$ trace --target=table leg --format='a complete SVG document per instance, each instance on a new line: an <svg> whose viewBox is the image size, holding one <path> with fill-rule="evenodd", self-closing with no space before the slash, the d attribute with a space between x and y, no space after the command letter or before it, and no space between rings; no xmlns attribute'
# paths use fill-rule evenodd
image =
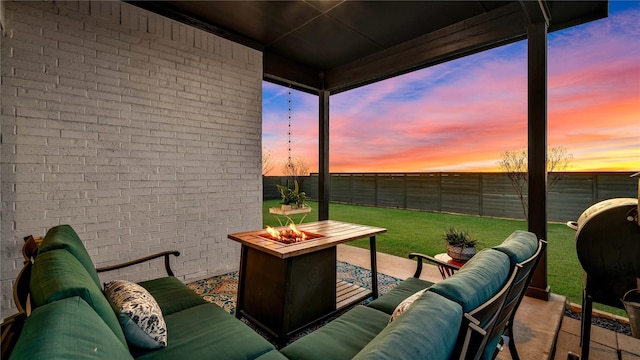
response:
<svg viewBox="0 0 640 360"><path fill-rule="evenodd" d="M241 246L241 253L239 270L238 279L238 287L236 300L235 315L239 320L242 316L241 311L244 306L244 280L243 275L244 277L245 272L243 268L246 263L246 247L243 243Z"/></svg>
<svg viewBox="0 0 640 360"><path fill-rule="evenodd" d="M373 299L378 299L378 290L377 267L376 236L370 236L370 253L371 261L372 283L372 295Z"/></svg>

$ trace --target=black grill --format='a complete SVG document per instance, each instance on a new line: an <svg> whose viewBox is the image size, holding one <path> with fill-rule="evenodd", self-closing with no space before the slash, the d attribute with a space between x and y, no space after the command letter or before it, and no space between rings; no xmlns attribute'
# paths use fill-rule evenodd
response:
<svg viewBox="0 0 640 360"><path fill-rule="evenodd" d="M640 228L638 220L638 200L633 198L620 198L606 200L593 205L584 211L577 222L571 222L567 224L576 230L576 249L579 261L584 271L583 296L582 305L583 309L581 339L582 355L582 360L588 359L591 320L592 302L600 303L619 308L624 308L621 299L628 290L637 288L640 276Z"/></svg>

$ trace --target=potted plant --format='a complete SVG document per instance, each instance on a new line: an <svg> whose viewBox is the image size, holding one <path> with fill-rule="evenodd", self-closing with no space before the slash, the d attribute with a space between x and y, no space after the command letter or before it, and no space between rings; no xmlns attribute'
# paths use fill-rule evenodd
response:
<svg viewBox="0 0 640 360"><path fill-rule="evenodd" d="M472 238L468 233L468 231L459 230L452 226L446 230L443 237L447 244L447 254L453 259L460 262L465 262L467 261L476 254L476 248L477 240Z"/></svg>
<svg viewBox="0 0 640 360"><path fill-rule="evenodd" d="M287 182L287 186L280 185L276 185L281 195L282 203L281 201L282 207L281 205L282 210L289 210L293 207L300 208L304 207L304 201L308 198L305 192L299 192L299 185L297 180L294 180L294 185L293 189L289 188L288 184Z"/></svg>

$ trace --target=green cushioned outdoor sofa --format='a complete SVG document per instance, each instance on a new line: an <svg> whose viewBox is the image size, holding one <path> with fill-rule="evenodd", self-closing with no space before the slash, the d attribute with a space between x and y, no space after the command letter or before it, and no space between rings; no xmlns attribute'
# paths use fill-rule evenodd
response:
<svg viewBox="0 0 640 360"><path fill-rule="evenodd" d="M254 359L286 359L271 344L245 324L216 305L209 303L173 276L169 276L138 283L151 294L160 308L166 326L167 346L156 349L144 349L131 344L123 331L112 303L106 298L96 270L81 240L70 226L62 225L50 229L33 257L33 263L29 262L26 283L28 287L28 300L18 307L32 309L23 326L9 359ZM169 254L179 255L175 252L164 253L168 274L172 275L168 262ZM26 299L18 294L18 299ZM110 270L119 266L104 269Z"/></svg>

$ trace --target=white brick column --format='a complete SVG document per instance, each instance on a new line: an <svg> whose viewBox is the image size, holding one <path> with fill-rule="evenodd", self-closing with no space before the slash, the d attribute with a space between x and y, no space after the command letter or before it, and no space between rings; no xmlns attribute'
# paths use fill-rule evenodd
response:
<svg viewBox="0 0 640 360"><path fill-rule="evenodd" d="M175 249L182 253L173 266L178 277L188 281L238 269L239 245L226 239L228 233L262 227L261 116L262 53L118 1L18 2L4 1L5 34L2 38L2 145L1 190L2 201L1 242L1 317L13 314L12 284L23 262L20 251L24 235L44 235L47 229L58 224L71 224L82 238L97 267L117 263L160 251ZM162 275L162 261L104 276L138 281Z"/></svg>

